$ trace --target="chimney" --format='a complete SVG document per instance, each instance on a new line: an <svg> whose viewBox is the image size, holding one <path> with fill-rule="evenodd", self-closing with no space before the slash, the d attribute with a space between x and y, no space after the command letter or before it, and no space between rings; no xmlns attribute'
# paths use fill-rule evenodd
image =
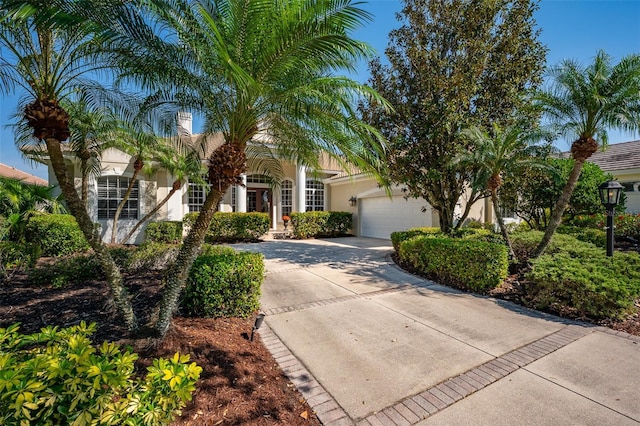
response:
<svg viewBox="0 0 640 426"><path fill-rule="evenodd" d="M177 112L177 131L179 136L190 136L192 133L192 114L189 112Z"/></svg>

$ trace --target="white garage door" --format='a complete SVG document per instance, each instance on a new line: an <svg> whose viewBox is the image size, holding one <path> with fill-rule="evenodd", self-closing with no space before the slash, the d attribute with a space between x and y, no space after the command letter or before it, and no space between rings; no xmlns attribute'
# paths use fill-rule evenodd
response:
<svg viewBox="0 0 640 426"><path fill-rule="evenodd" d="M384 196L385 197L365 198L359 199L360 232L361 236L389 239L392 232L405 230L415 227L428 227L432 226L432 214L429 207L424 213L421 209L429 204L423 199L416 199L410 198L406 200L401 196L395 196L391 198Z"/></svg>

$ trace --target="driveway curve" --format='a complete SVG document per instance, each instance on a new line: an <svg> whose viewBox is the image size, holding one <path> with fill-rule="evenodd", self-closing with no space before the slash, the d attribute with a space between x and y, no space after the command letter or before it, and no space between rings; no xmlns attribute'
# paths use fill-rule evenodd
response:
<svg viewBox="0 0 640 426"><path fill-rule="evenodd" d="M266 241L261 243L234 245L237 249L264 253L267 273L261 299L266 324L259 331L263 340L287 375L302 393L324 424L393 425L436 425L461 423L479 425L514 424L640 424L640 401L637 397L637 386L640 381L640 339L599 327L594 327L529 310L507 302L457 291L402 271L388 258L393 250L388 240L349 237L335 239Z"/></svg>

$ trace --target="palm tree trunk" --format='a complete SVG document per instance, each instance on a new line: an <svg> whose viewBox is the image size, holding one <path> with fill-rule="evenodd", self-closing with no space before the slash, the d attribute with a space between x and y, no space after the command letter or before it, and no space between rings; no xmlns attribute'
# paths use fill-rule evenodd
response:
<svg viewBox="0 0 640 426"><path fill-rule="evenodd" d="M575 162L566 184L561 195L555 205L548 225L542 240L530 256L530 259L539 257L547 248L553 236L561 222L563 213L568 205L570 199L576 186L582 169L584 164L585 160L581 159L575 159Z"/></svg>
<svg viewBox="0 0 640 426"><path fill-rule="evenodd" d="M507 229L504 223L504 221L500 212L497 191L495 188L491 188L491 199L495 215L504 240L507 245L509 252L510 257L514 260L517 261Z"/></svg>
<svg viewBox="0 0 640 426"><path fill-rule="evenodd" d="M121 240L121 244L126 244L129 239L130 239L140 226L150 219L162 206L164 206L175 193L178 190L174 186L163 200L151 211L140 220L136 224L125 237Z"/></svg>
<svg viewBox="0 0 640 426"><path fill-rule="evenodd" d="M46 143L51 164L69 209L76 220L86 239L95 252L97 258L112 293L117 310L122 317L128 330L133 332L137 330L138 326L137 320L127 291L123 284L122 276L119 269L100 237L93 223L68 174L62 153L60 141L53 138L46 138Z"/></svg>
<svg viewBox="0 0 640 426"><path fill-rule="evenodd" d="M115 244L116 242L117 226L117 222L122 210L128 199L133 187L135 183L140 170L139 168L135 167L133 175L130 181L127 189L124 195L122 200L119 204L114 215L112 227L111 244Z"/></svg>
<svg viewBox="0 0 640 426"><path fill-rule="evenodd" d="M88 203L88 175L86 171L87 167L87 161L83 159L81 161L81 167L80 169L82 174L81 193L81 199L83 202L86 210Z"/></svg>
<svg viewBox="0 0 640 426"><path fill-rule="evenodd" d="M194 224L186 238L179 253L175 261L170 267L163 280L163 297L159 305L158 318L154 327L160 337L164 336L168 330L171 323L171 319L178 306L178 299L180 294L186 283L190 269L204 241L217 206L219 202L228 188L228 184L226 187L211 189Z"/></svg>

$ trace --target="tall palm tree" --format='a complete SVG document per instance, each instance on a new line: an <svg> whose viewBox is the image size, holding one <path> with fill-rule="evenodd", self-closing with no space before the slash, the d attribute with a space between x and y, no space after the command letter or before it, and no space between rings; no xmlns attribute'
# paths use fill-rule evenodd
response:
<svg viewBox="0 0 640 426"><path fill-rule="evenodd" d="M571 146L571 155L575 162L564 189L556 204L542 240L530 256L535 258L544 252L561 222L565 210L576 185L585 161L601 147L605 148L608 142L607 130L612 129L632 132L640 129L640 55L635 54L624 57L614 65L610 56L599 50L591 64L584 66L570 60L563 61L549 71L551 82L550 87L536 96L537 101L546 117L562 136L575 139Z"/></svg>
<svg viewBox="0 0 640 426"><path fill-rule="evenodd" d="M115 144L118 127L118 121L111 110L104 106L94 107L85 94L81 96L63 105L70 116L70 135L68 146L73 155L80 160L81 186L81 199L87 206L88 196L88 184L90 176L97 177L101 172L101 156L105 149Z"/></svg>
<svg viewBox="0 0 640 426"><path fill-rule="evenodd" d="M164 293L155 329L162 335L166 333L190 268L203 241L217 204L230 186L240 182L240 175L246 172L246 146L256 137L271 141L278 155L312 167L317 165L320 152L327 152L342 163L353 163L370 172L375 172L380 161L382 146L380 133L357 118L355 107L358 98L375 97L380 103L386 104L373 90L350 79L333 75L339 70L353 70L358 60L369 57L371 50L367 45L351 38L349 33L369 19L369 15L349 0L245 0L197 0L189 2L166 0L150 0L153 21L170 30L163 45L154 37L147 41L126 34L113 42L137 43L129 46L135 55L120 56L121 65L129 71L122 74L145 86L167 83L174 85L165 98L177 98L186 106L202 114L205 119L204 134L222 133L225 143L208 158L210 190L194 225L187 236L177 257L164 278ZM147 71L136 74L136 70L148 70L150 64L163 64L152 79Z"/></svg>
<svg viewBox="0 0 640 426"><path fill-rule="evenodd" d="M131 330L137 329L137 321L119 270L103 243L83 203L76 190L63 156L63 144L70 137L69 115L61 103L88 82L87 77L102 69L104 65L96 54L98 50L96 44L100 39L92 37L82 21L72 26L59 26L55 19L59 10L47 2L34 0L33 2L0 1L0 46L2 53L0 60L0 90L9 92L18 87L24 90L28 103L24 109L24 120L32 128L35 139L44 142L50 162L70 212L74 215L88 242L94 250L107 279L116 305L127 327Z"/></svg>
<svg viewBox="0 0 640 426"><path fill-rule="evenodd" d="M499 126L494 125L492 134L477 127L473 127L463 130L462 135L472 143L471 150L455 159L458 161L472 163L477 171L472 184L478 189L488 189L494 212L503 238L508 247L511 258L516 260L507 228L502 217L499 198L499 190L505 177L511 176L524 166L537 167L545 167L541 161L540 153L545 151L541 146L534 144L543 136L538 132L525 131L521 126L515 125L503 130Z"/></svg>
<svg viewBox="0 0 640 426"><path fill-rule="evenodd" d="M168 172L174 179L171 190L167 194L156 206L141 219L137 223L119 243L126 244L129 240L142 225L153 217L169 200L182 186L186 181L205 184L202 178L204 175L204 168L200 157L196 151L189 146L179 143L179 141L172 141L174 146L168 144L162 144L158 146L153 160L158 165L154 169L159 169Z"/></svg>

